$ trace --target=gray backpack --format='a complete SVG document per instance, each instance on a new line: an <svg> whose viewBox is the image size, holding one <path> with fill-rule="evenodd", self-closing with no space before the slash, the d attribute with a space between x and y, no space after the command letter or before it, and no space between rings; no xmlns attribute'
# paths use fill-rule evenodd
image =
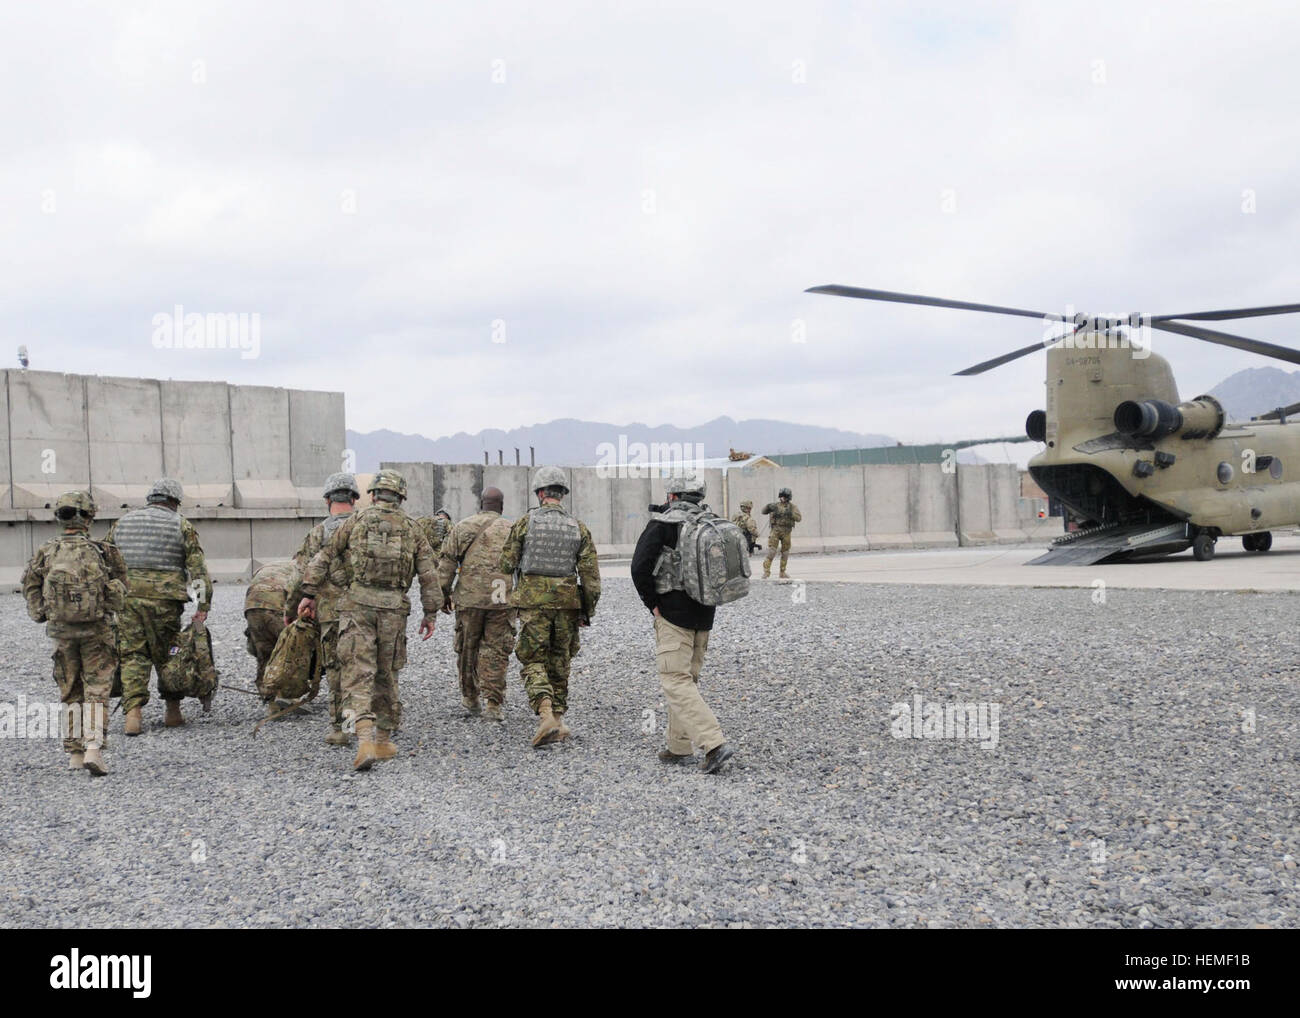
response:
<svg viewBox="0 0 1300 1018"><path fill-rule="evenodd" d="M664 549L654 569L657 593L682 590L692 599L706 606L716 606L736 601L749 593L750 560L747 537L737 525L712 513L706 506L682 503L664 512L651 514L653 520L680 525L676 549Z"/></svg>

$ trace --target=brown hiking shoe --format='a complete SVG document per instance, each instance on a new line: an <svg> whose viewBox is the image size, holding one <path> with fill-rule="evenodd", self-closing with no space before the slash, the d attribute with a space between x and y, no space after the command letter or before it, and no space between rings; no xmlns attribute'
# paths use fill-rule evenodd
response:
<svg viewBox="0 0 1300 1018"><path fill-rule="evenodd" d="M330 732L325 738L325 744L333 746L345 746L349 744L350 740L348 733L344 731L341 725L333 725Z"/></svg>
<svg viewBox="0 0 1300 1018"><path fill-rule="evenodd" d="M183 726L186 722L182 714L179 700L167 700L165 717L164 721L165 727L172 728Z"/></svg>
<svg viewBox="0 0 1300 1018"><path fill-rule="evenodd" d="M142 709L138 706L130 709L127 713L125 719L125 734L128 736L137 736L141 733L142 721Z"/></svg>
<svg viewBox="0 0 1300 1018"><path fill-rule="evenodd" d="M535 748L553 742L562 727L553 714L550 697L544 697L539 701L538 708L539 724L532 741L532 746Z"/></svg>
<svg viewBox="0 0 1300 1018"><path fill-rule="evenodd" d="M692 762L696 759L693 753L681 754L672 753L669 749L665 748L658 752L657 757L660 762L667 764L679 764Z"/></svg>
<svg viewBox="0 0 1300 1018"><path fill-rule="evenodd" d="M484 720L500 723L504 721L502 705L490 701L484 706L482 716Z"/></svg>
<svg viewBox="0 0 1300 1018"><path fill-rule="evenodd" d="M374 724L370 721L359 721L355 724L358 741L358 750L354 762L354 769L360 771L368 770L378 758L374 738Z"/></svg>

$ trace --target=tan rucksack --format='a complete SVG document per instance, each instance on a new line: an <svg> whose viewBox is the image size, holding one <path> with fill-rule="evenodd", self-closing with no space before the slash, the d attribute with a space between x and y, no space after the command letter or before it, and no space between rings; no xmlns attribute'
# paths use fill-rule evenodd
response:
<svg viewBox="0 0 1300 1018"><path fill-rule="evenodd" d="M320 651L319 632L313 624L300 618L281 632L264 671L262 681L264 694L278 699L291 700L306 696L308 700L316 698L320 684Z"/></svg>
<svg viewBox="0 0 1300 1018"><path fill-rule="evenodd" d="M80 536L58 538L50 555L42 590L42 595L48 620L60 623L77 624L98 622L122 607L120 583L113 583L102 552L93 541Z"/></svg>

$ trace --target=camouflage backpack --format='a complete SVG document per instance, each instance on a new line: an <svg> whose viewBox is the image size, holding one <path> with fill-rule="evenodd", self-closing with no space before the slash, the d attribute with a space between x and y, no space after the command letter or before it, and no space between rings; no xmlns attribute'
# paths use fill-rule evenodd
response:
<svg viewBox="0 0 1300 1018"><path fill-rule="evenodd" d="M58 537L50 554L42 594L47 618L53 622L73 624L99 622L123 606L123 592L120 582L112 580L101 551L96 543L84 537Z"/></svg>
<svg viewBox="0 0 1300 1018"><path fill-rule="evenodd" d="M652 514L652 520L680 525L676 548L663 550L654 570L657 593L682 590L692 599L706 606L719 606L747 596L750 565L747 535L735 524L715 515L704 506L679 501L665 511Z"/></svg>
<svg viewBox="0 0 1300 1018"><path fill-rule="evenodd" d="M213 657L211 636L203 622L192 621L179 635L169 651L169 658L159 677L159 691L166 699L189 696L201 698L210 696L220 684Z"/></svg>
<svg viewBox="0 0 1300 1018"><path fill-rule="evenodd" d="M368 587L406 591L410 585L413 574L416 545L416 531L414 525L400 510L392 511L370 508L360 514L349 537L349 569L354 581Z"/></svg>
<svg viewBox="0 0 1300 1018"><path fill-rule="evenodd" d="M264 671L262 682L264 694L279 699L316 698L320 685L320 646L318 629L306 620L300 618L281 632Z"/></svg>

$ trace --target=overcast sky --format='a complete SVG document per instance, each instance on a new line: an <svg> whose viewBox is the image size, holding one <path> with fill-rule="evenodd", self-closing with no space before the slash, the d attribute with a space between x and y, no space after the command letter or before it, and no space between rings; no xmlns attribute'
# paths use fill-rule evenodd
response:
<svg viewBox="0 0 1300 1018"><path fill-rule="evenodd" d="M1300 11L1294 3L762 3L307 3L9 4L0 41L0 207L3 338L29 346L33 368L344 390L349 427L439 435L562 418L691 425L721 414L785 418L924 441L1021 432L1026 411L1042 405L1043 355L970 379L950 372L1039 338L1038 322L805 295L806 286L835 282L1054 310L1178 312L1300 300L1296 258L1300 205ZM261 355L155 348L154 317L180 304L186 311L260 314ZM1277 362L1177 337L1157 338L1188 398L1236 370ZM1300 347L1300 319L1240 322L1237 331Z"/></svg>

